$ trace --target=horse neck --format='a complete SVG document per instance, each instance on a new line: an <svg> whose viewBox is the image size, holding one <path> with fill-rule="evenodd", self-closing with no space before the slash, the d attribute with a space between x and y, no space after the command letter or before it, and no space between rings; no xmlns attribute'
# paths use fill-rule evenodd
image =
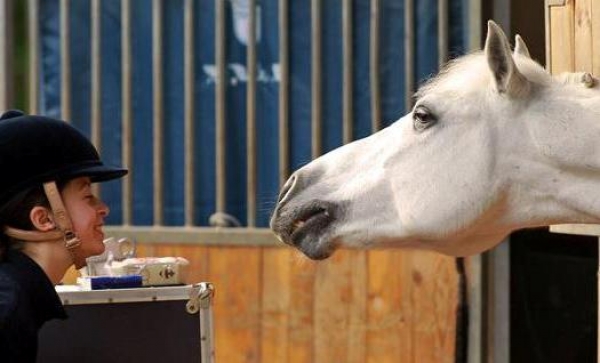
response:
<svg viewBox="0 0 600 363"><path fill-rule="evenodd" d="M530 156L525 158L521 167L517 184L521 189L517 194L523 199L522 203L530 203L525 206L526 213L541 216L538 224L555 223L600 223L600 111L600 97L588 92L581 96L574 92L572 96L562 94L551 102L539 102L534 110L536 115L526 120L531 143L532 152Z"/></svg>

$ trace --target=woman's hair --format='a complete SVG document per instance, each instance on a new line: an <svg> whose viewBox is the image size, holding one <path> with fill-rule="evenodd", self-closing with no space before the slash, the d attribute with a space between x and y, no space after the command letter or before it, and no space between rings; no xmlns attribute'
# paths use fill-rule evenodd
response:
<svg viewBox="0 0 600 363"><path fill-rule="evenodd" d="M4 233L4 228L8 226L19 229L26 230L33 230L34 228L30 218L30 212L34 207L39 206L50 208L49 202L41 184L18 193L14 196L6 203L0 207L0 257L7 248L20 248L22 243L8 236ZM56 183L59 191L63 190L66 183L64 180Z"/></svg>

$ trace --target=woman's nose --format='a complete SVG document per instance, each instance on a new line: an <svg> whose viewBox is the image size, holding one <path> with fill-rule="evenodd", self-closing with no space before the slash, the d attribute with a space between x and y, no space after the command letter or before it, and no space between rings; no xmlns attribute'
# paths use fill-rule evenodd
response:
<svg viewBox="0 0 600 363"><path fill-rule="evenodd" d="M99 214L103 217L107 217L108 216L110 212L110 208L102 201L100 199L99 210L98 209Z"/></svg>

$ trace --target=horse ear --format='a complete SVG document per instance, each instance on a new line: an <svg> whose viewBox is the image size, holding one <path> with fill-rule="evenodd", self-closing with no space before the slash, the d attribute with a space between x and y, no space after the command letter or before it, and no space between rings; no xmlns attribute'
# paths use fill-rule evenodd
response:
<svg viewBox="0 0 600 363"><path fill-rule="evenodd" d="M500 93L505 93L509 96L514 97L522 96L528 92L529 88L529 84L526 78L520 73L515 64L507 37L499 26L494 22L490 20L488 23L488 31L484 51L486 55L489 67L494 79L496 90Z"/></svg>
<svg viewBox="0 0 600 363"><path fill-rule="evenodd" d="M522 38L518 33L515 37L515 42L514 55L518 54L525 57L530 58L531 58L530 53L527 47L527 46Z"/></svg>

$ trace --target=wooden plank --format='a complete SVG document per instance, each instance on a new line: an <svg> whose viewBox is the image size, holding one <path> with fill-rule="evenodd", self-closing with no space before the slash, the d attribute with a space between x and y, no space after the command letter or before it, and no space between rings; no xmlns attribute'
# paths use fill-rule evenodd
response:
<svg viewBox="0 0 600 363"><path fill-rule="evenodd" d="M315 363L315 354L314 331L315 327L314 316L314 305L315 297L313 293L316 277L318 262L312 261L305 257L299 252L294 250L291 255L290 278L289 334L289 346L287 359L289 363Z"/></svg>
<svg viewBox="0 0 600 363"><path fill-rule="evenodd" d="M375 250L368 253L368 261L369 278L368 285L368 333L366 338L367 352L367 363L389 363L404 362L409 363L413 362L413 341L411 333L412 311L408 299L411 293L412 285L409 274L410 269L405 260L406 256L411 252L397 250Z"/></svg>
<svg viewBox="0 0 600 363"><path fill-rule="evenodd" d="M363 251L353 251L349 258L349 262L351 270L352 302L349 307L349 325L347 341L348 347L348 363L363 363L366 359L366 348L365 343L366 339L367 323L368 282L368 277L367 252Z"/></svg>
<svg viewBox="0 0 600 363"><path fill-rule="evenodd" d="M347 330L347 308L350 292L347 285L349 279L346 260L347 251L339 251L331 259L323 261L318 265L314 289L315 329L314 333L315 345L315 363L340 362L345 362L347 358L345 348L345 340L343 336Z"/></svg>
<svg viewBox="0 0 600 363"><path fill-rule="evenodd" d="M598 41L600 38L600 1L591 1L591 12L592 36L592 40L596 38L596 41L592 41L592 73L596 75L600 75L600 41Z"/></svg>
<svg viewBox="0 0 600 363"><path fill-rule="evenodd" d="M209 269L208 278L215 284L216 292L214 307L215 345L216 361L232 363L252 363L260 361L260 300L261 284L260 280L261 252L259 248L217 248L208 249L209 259Z"/></svg>
<svg viewBox="0 0 600 363"><path fill-rule="evenodd" d="M454 346L456 330L455 320L457 295L457 283L454 259L433 253L418 251L410 254L411 276L413 284L410 299L414 313L413 329L414 349L414 362L449 363L454 363Z"/></svg>
<svg viewBox="0 0 600 363"><path fill-rule="evenodd" d="M564 72L572 72L575 70L574 53L574 26L573 24L574 2L570 1L563 6L550 7L549 11L550 21L550 60L547 60L551 65L550 69L553 74L558 74Z"/></svg>
<svg viewBox="0 0 600 363"><path fill-rule="evenodd" d="M600 236L600 225L592 224L562 224L558 225L550 225L550 231L556 233L572 234L579 235Z"/></svg>
<svg viewBox="0 0 600 363"><path fill-rule="evenodd" d="M290 310L290 299L292 287L290 283L291 275L291 257L293 252L291 249L269 248L264 248L262 259L262 300L261 325L262 329L261 346L261 358L263 363L279 362L284 363L288 362L288 350L293 350L294 346L289 344L289 332L288 330L290 315L294 312Z"/></svg>
<svg viewBox="0 0 600 363"><path fill-rule="evenodd" d="M343 362L356 363L365 361L364 352L352 347L364 332L360 332L366 328L366 310L361 308L364 304L362 300L366 300L366 283L364 279L365 273L359 270L366 270L366 259L355 255L366 253L362 251L353 251L343 250L338 252L331 258L318 264L314 289L315 323L315 363ZM353 308L353 304L358 304L358 308Z"/></svg>
<svg viewBox="0 0 600 363"><path fill-rule="evenodd" d="M592 11L592 0L579 0L575 2L574 15L574 52L575 70L580 71L593 72L593 46Z"/></svg>
<svg viewBox="0 0 600 363"><path fill-rule="evenodd" d="M155 249L156 245L143 243L137 243L136 246L136 256L141 257L151 257L155 255Z"/></svg>

